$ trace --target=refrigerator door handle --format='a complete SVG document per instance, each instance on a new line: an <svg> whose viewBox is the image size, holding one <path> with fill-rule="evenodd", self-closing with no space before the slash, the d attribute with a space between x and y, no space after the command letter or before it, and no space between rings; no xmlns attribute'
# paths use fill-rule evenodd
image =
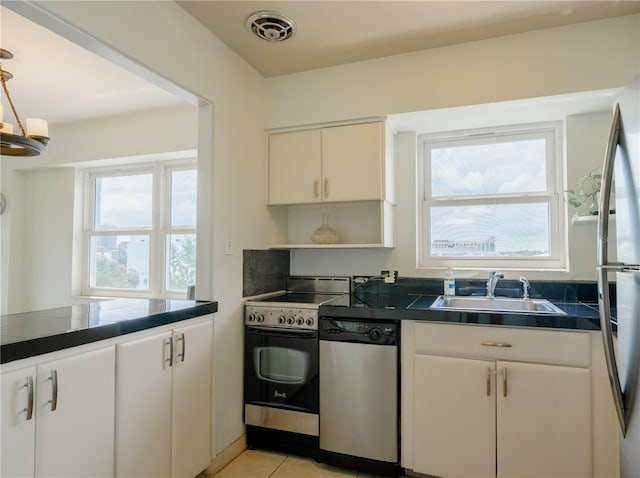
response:
<svg viewBox="0 0 640 478"><path fill-rule="evenodd" d="M608 261L608 244L610 197L614 171L614 165L617 147L619 143L621 118L619 104L616 103L602 171L601 190L599 209L597 237L597 257L598 299L600 323L602 333L605 358L616 411L620 425L623 438L626 434L627 420L624 406L623 393L621 385L613 343L613 334L611 324L609 287L608 272L612 270L620 270L626 266L619 263L611 265Z"/></svg>
<svg viewBox="0 0 640 478"><path fill-rule="evenodd" d="M626 436L627 418L624 403L623 395L613 343L613 335L611 323L608 273L607 268L597 267L598 283L598 296L600 323L603 340L605 358L616 411L620 425L622 436Z"/></svg>
<svg viewBox="0 0 640 478"><path fill-rule="evenodd" d="M597 235L597 260L598 266L604 267L609 265L608 260L608 243L609 223L610 197L614 172L614 165L620 134L620 111L619 104L616 104L613 116L612 124L604 160L601 183Z"/></svg>
<svg viewBox="0 0 640 478"><path fill-rule="evenodd" d="M612 262L605 265L600 264L599 267L610 271L623 272L635 272L640 271L640 265L628 264L624 263Z"/></svg>

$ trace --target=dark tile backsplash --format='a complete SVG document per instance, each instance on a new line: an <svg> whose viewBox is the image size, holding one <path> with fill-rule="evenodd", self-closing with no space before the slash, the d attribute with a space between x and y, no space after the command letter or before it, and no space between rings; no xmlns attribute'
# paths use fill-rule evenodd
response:
<svg viewBox="0 0 640 478"><path fill-rule="evenodd" d="M290 266L290 254L288 250L243 250L243 297L247 297L286 289L286 278L289 274Z"/></svg>
<svg viewBox="0 0 640 478"><path fill-rule="evenodd" d="M556 301L567 302L597 303L597 286L596 282L570 281L544 281L531 280L529 294L531 298L543 298ZM443 295L443 279L415 278L400 278L393 284L387 284L380 280L372 280L358 287L357 294L365 294L369 293L382 294ZM486 295L486 280L456 279L456 295ZM495 291L495 296L522 297L522 284L516 280L500 280ZM610 290L611 302L615 305L616 289L615 283L610 283Z"/></svg>

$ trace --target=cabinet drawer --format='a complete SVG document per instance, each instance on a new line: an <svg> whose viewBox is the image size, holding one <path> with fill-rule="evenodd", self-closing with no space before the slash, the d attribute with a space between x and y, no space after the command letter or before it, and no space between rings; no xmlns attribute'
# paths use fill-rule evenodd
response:
<svg viewBox="0 0 640 478"><path fill-rule="evenodd" d="M552 330L521 329L491 326L425 323L415 323L414 345L416 354L424 354L520 361L582 367L589 367L591 363L590 336L587 332L567 332Z"/></svg>

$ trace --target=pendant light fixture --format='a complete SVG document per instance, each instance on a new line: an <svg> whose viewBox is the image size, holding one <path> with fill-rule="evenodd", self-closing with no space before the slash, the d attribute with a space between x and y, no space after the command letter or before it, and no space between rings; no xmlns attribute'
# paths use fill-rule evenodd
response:
<svg viewBox="0 0 640 478"><path fill-rule="evenodd" d="M40 154L44 149L48 143L49 139L48 134L48 125L46 120L37 118L28 118L26 121L26 131L19 117L9 93L6 82L14 77L11 73L5 70L0 63L0 71L2 88L17 124L18 130L14 135L14 125L4 121L3 109L0 104L0 132L1 154L11 156L35 156ZM13 54L7 50L0 48L0 60L7 60L13 58Z"/></svg>

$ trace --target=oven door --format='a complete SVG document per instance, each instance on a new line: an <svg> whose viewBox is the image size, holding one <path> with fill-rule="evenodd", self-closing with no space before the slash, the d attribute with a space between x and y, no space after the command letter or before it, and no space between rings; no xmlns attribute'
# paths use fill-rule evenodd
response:
<svg viewBox="0 0 640 478"><path fill-rule="evenodd" d="M318 357L318 335L317 331L245 326L244 379L244 397L245 405L254 405L262 407L272 407L293 411L317 414L319 398Z"/></svg>

